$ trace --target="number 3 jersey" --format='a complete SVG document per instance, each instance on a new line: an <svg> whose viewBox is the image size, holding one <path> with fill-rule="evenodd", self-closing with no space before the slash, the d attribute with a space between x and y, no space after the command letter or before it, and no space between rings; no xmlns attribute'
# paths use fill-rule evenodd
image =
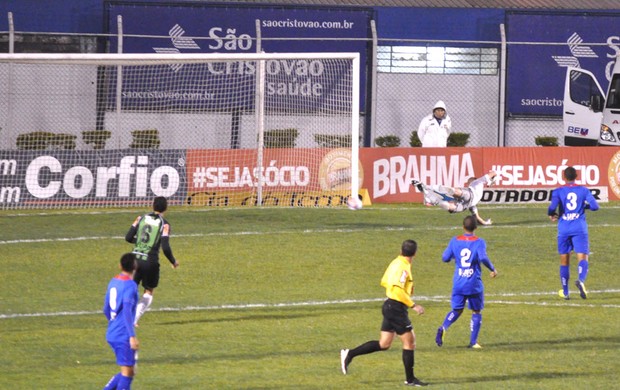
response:
<svg viewBox="0 0 620 390"><path fill-rule="evenodd" d="M488 257L486 250L486 243L483 239L472 234L464 234L452 238L442 256L442 261L449 262L453 259L455 260L455 270L453 278L453 294L469 295L482 293L484 289L481 277L481 264L484 264L489 270L494 271L494 266Z"/></svg>
<svg viewBox="0 0 620 390"><path fill-rule="evenodd" d="M548 210L548 215L552 215L558 209L559 218L558 221L558 235L565 235L584 234L588 231L587 226L585 210L589 208L590 210L595 211L599 209L599 205L590 191L585 187L571 183L553 190L550 204Z"/></svg>

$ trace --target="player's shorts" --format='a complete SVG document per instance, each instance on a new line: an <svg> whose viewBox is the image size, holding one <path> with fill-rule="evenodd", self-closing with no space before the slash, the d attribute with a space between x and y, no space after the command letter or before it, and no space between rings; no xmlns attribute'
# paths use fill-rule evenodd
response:
<svg viewBox="0 0 620 390"><path fill-rule="evenodd" d="M122 366L134 366L136 362L135 357L135 350L132 350L130 347L129 341L123 342L112 342L108 341L109 344L116 356L117 365Z"/></svg>
<svg viewBox="0 0 620 390"><path fill-rule="evenodd" d="M457 294L453 294L451 300L451 306L453 310L460 310L464 309L466 300L470 310L475 311L481 311L484 307L484 293L479 293L477 294L467 295Z"/></svg>
<svg viewBox="0 0 620 390"><path fill-rule="evenodd" d="M456 208L449 213L459 213L471 207L473 197L473 193L471 189L466 187L461 188L462 194L461 196L455 199L455 204Z"/></svg>
<svg viewBox="0 0 620 390"><path fill-rule="evenodd" d="M160 271L160 266L159 262L154 261L150 260L139 260L137 262L138 266L134 275L134 280L138 285L142 282L142 286L146 289L153 289L158 286Z"/></svg>
<svg viewBox="0 0 620 390"><path fill-rule="evenodd" d="M558 254L568 254L572 251L577 252L575 253L589 254L589 243L588 234L568 235L558 235L557 239L558 249Z"/></svg>
<svg viewBox="0 0 620 390"><path fill-rule="evenodd" d="M382 308L383 320L381 327L381 331L390 332L394 332L399 335L401 335L414 329L408 315L408 307L402 303L392 299L387 299L384 303Z"/></svg>

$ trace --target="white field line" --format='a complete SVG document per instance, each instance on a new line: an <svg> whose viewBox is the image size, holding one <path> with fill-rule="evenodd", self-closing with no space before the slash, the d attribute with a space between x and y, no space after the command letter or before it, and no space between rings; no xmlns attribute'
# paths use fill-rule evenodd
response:
<svg viewBox="0 0 620 390"><path fill-rule="evenodd" d="M73 210L54 210L35 212L9 212L1 215L4 217L29 217L67 215L92 215L137 214L144 213L145 207L140 208L104 209L105 208L88 211L82 210L77 211ZM204 208L188 206L174 206L174 209L182 212L201 213L224 212L230 212L242 210L263 210L267 211L271 209L297 209L296 207L270 206L265 206L260 208L238 207L216 208ZM539 208L545 214L548 202L545 203L513 204L484 204L484 209L519 209L530 208L535 209ZM371 207L365 208L363 212L386 211L435 211L445 213L444 211L434 207L426 207L414 208L405 206L399 207L389 207L376 204ZM620 209L620 204L613 202L611 203L600 203L603 209ZM324 211L331 211L336 210L329 208L316 208L315 210L319 212ZM341 208L343 212L351 212L344 206Z"/></svg>
<svg viewBox="0 0 620 390"><path fill-rule="evenodd" d="M434 227L422 226L418 227L410 226L411 227L378 228L370 229L363 227L352 229L324 229L288 230L269 232L259 231L223 232L184 234L174 234L174 237L184 238L191 237L210 237L233 236L260 235L302 234L344 233L371 231L413 231L417 230L432 231L461 230L461 226L447 227ZM8 245L15 244L57 242L86 241L93 240L124 240L124 236L83 236L81 237L38 239L0 240L0 245ZM533 224L526 226L509 225L503 226L494 225L481 227L484 229L517 229L521 230L525 229L550 228L551 224L546 223L542 224ZM590 223L589 228L619 228L620 224L594 224Z"/></svg>
<svg viewBox="0 0 620 390"><path fill-rule="evenodd" d="M594 303L590 300L586 301L576 298L570 302L558 299L557 292L533 292L529 293L511 293L485 294L485 304L538 306L549 307L561 307L565 306L620 309L620 304L600 304ZM318 307L317 306L353 304L384 301L385 297L380 298L355 299L337 300L294 302L270 303L230 304L206 306L196 306L153 308L148 310L154 312L173 312L196 311L233 310L238 310L270 308ZM46 317L92 315L100 314L100 311L60 311L62 312L29 313L0 314L0 320L5 319L37 317ZM492 298L527 297L530 296L553 296L554 302L541 302L513 301L498 299L487 299ZM416 302L450 302L450 296L416 296ZM608 289L604 290L591 290L588 294L607 293L619 293L620 289Z"/></svg>

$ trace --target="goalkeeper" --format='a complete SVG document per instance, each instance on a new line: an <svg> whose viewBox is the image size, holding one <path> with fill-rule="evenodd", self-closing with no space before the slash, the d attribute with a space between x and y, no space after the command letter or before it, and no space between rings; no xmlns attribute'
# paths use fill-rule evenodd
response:
<svg viewBox="0 0 620 390"><path fill-rule="evenodd" d="M477 205L482 198L484 187L485 185L489 186L493 184L497 175L496 171L491 171L479 178L468 178L466 187L451 187L435 185L427 186L418 180L414 179L411 184L424 194L424 203L428 205L436 205L451 213L458 213L468 209L480 224L485 225L492 225L492 219L483 219L479 214Z"/></svg>

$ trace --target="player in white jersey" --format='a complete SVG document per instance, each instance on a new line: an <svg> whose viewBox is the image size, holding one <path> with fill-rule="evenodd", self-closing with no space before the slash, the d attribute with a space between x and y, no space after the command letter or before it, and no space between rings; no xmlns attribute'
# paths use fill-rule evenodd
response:
<svg viewBox="0 0 620 390"><path fill-rule="evenodd" d="M482 198L485 185L489 186L493 184L498 174L494 171L490 171L480 178L468 178L466 187L451 187L436 185L432 185L428 186L417 180L412 180L412 185L424 194L424 203L428 205L436 205L451 213L458 213L468 209L476 218L477 222L483 225L492 225L492 219L483 219L479 214L477 205Z"/></svg>

